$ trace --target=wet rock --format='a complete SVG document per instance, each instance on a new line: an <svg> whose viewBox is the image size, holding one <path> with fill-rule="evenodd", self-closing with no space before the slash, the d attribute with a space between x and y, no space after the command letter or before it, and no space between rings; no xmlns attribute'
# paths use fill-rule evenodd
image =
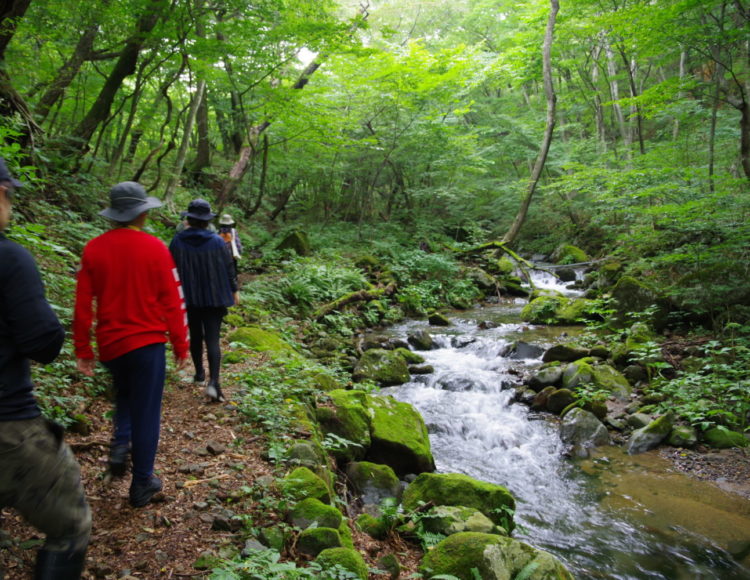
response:
<svg viewBox="0 0 750 580"><path fill-rule="evenodd" d="M563 362L572 362L585 357L589 356L589 351L585 349L575 347L569 345L559 344L552 347L545 352L542 357L543 362L552 362L556 361Z"/></svg>
<svg viewBox="0 0 750 580"><path fill-rule="evenodd" d="M451 325L450 320L444 315L440 313L436 312L429 315L428 319L428 323L432 326L437 326L446 327Z"/></svg>
<svg viewBox="0 0 750 580"><path fill-rule="evenodd" d="M537 359L543 355L545 351L543 347L522 341L516 341L507 347L500 355L516 360L531 359Z"/></svg>
<svg viewBox="0 0 750 580"><path fill-rule="evenodd" d="M410 345L419 350L429 350L435 347L433 337L425 330L420 330L418 331L409 333L407 339Z"/></svg>
<svg viewBox="0 0 750 580"><path fill-rule="evenodd" d="M634 431L628 443L627 450L628 454L637 454L655 448L664 441L672 430L673 422L671 414L666 414L655 419L646 426Z"/></svg>
<svg viewBox="0 0 750 580"><path fill-rule="evenodd" d="M583 456L587 455L587 449L595 447L609 444L610 440L608 431L604 425L594 414L579 408L574 408L567 412L563 419L560 431L560 436L563 442L567 443L575 451L576 455Z"/></svg>
<svg viewBox="0 0 750 580"><path fill-rule="evenodd" d="M410 365L409 370L410 374L415 375L423 375L430 374L434 373L434 367L431 365Z"/></svg>
<svg viewBox="0 0 750 580"><path fill-rule="evenodd" d="M529 386L534 390L538 392L548 386L554 386L559 385L562 379L563 367L558 365L556 366L544 367L529 379Z"/></svg>
<svg viewBox="0 0 750 580"><path fill-rule="evenodd" d="M668 440L669 445L676 447L691 448L697 443L698 436L696 431L693 427L684 425L679 425L674 427L669 435Z"/></svg>

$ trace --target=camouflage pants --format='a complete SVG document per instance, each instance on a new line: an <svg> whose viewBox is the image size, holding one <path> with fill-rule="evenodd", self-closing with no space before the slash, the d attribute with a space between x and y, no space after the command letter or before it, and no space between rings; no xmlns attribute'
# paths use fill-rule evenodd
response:
<svg viewBox="0 0 750 580"><path fill-rule="evenodd" d="M83 551L88 544L91 528L91 515L80 478L80 469L68 445L63 442L61 427L41 417L27 420L0 422L0 507L13 507L32 525L47 536L44 548L51 551Z"/></svg>

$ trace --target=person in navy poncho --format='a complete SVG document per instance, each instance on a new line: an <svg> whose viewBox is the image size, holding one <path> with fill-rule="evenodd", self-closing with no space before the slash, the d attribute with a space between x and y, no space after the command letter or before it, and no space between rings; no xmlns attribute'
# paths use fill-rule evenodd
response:
<svg viewBox="0 0 750 580"><path fill-rule="evenodd" d="M201 198L191 201L184 216L189 226L175 235L169 246L178 269L184 292L187 309L191 356L195 369L194 382L205 384L205 392L211 401L217 402L224 401L219 378L221 353L220 348L220 328L228 307L238 302L238 285L233 260L222 238L207 227L216 215L211 210L209 202ZM203 360L204 343L208 362L208 379L207 383Z"/></svg>

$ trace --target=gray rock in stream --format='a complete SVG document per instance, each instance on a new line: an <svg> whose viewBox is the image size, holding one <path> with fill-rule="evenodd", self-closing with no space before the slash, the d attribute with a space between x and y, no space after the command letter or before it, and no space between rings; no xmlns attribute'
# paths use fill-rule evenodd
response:
<svg viewBox="0 0 750 580"><path fill-rule="evenodd" d="M574 408L569 411L563 419L560 431L560 436L562 441L570 445L574 454L577 456L584 457L588 455L588 450L593 447L610 444L610 439L608 431L604 424L593 414L580 408Z"/></svg>

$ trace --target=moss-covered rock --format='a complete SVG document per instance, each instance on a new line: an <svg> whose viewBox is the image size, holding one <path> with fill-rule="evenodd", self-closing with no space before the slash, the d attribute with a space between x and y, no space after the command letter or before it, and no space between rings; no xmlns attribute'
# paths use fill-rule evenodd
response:
<svg viewBox="0 0 750 580"><path fill-rule="evenodd" d="M579 325L584 323L583 321L590 317L587 314L593 303L592 299L578 298L577 299L569 300L556 312L557 324L564 325Z"/></svg>
<svg viewBox="0 0 750 580"><path fill-rule="evenodd" d="M375 517L368 513L362 513L357 518L356 523L358 528L363 532L375 539L382 540L387 536L388 528L381 518Z"/></svg>
<svg viewBox="0 0 750 580"><path fill-rule="evenodd" d="M301 529L306 529L315 523L317 527L332 528L339 528L343 517L340 511L336 507L326 504L315 498L307 498L294 505L288 515L288 519L291 524Z"/></svg>
<svg viewBox="0 0 750 580"><path fill-rule="evenodd" d="M355 574L362 580L367 580L369 572L367 565L361 555L353 549L347 548L329 548L321 552L316 559L316 562L324 568L328 567L332 567L337 565Z"/></svg>
<svg viewBox="0 0 750 580"><path fill-rule="evenodd" d="M265 352L277 355L295 356L296 352L280 335L265 330L256 326L240 327L227 336L227 340L231 343L236 342L258 352Z"/></svg>
<svg viewBox="0 0 750 580"><path fill-rule="evenodd" d="M668 437L667 442L672 446L676 447L689 448L694 446L697 442L698 438L696 430L692 426L684 425L675 425L673 428Z"/></svg>
<svg viewBox="0 0 750 580"><path fill-rule="evenodd" d="M631 454L641 453L656 447L669 436L673 426L673 418L670 412L666 414L658 417L645 426L633 432L628 443L627 452Z"/></svg>
<svg viewBox="0 0 750 580"><path fill-rule="evenodd" d="M471 532L465 532L452 535L439 543L425 555L420 570L427 579L441 575L452 575L462 580L474 580L475 576L472 570L476 569L483 580L507 580L523 578L525 580L573 580L573 577L560 561L550 554L523 543L507 537Z"/></svg>
<svg viewBox="0 0 750 580"><path fill-rule="evenodd" d="M402 503L405 509L410 510L416 509L421 503L431 502L435 505L462 506L476 509L492 520L496 524L511 532L514 526L511 513L515 510L515 500L508 490L503 486L480 481L463 474L449 474L421 473L405 490Z"/></svg>
<svg viewBox="0 0 750 580"><path fill-rule="evenodd" d="M364 352L354 369L353 376L355 381L360 381L370 380L382 386L386 386L399 385L409 381L410 377L407 363L401 355L397 352L383 349L372 349Z"/></svg>
<svg viewBox="0 0 750 580"><path fill-rule="evenodd" d="M279 526L269 526L271 527L262 528L258 534L258 539L266 546L279 552L283 551L284 547L285 547L288 536L287 532Z"/></svg>
<svg viewBox="0 0 750 580"><path fill-rule="evenodd" d="M667 300L659 291L646 283L631 276L623 276L617 282L611 292L614 306L617 312L616 319L624 322L632 320L632 314L648 310L652 305L656 308L649 323L659 332L665 327L668 313Z"/></svg>
<svg viewBox="0 0 750 580"><path fill-rule="evenodd" d="M314 471L321 465L325 465L327 458L327 454L320 443L313 439L306 439L293 441L286 451L285 460L291 465L299 465L307 467Z"/></svg>
<svg viewBox="0 0 750 580"><path fill-rule="evenodd" d="M471 281L480 289L485 292L492 291L496 289L497 282L495 278L480 268L476 267L472 267L470 268L466 268L463 272L463 277Z"/></svg>
<svg viewBox="0 0 750 580"><path fill-rule="evenodd" d="M432 326L440 326L444 327L451 326L450 320L443 314L438 312L434 312L428 315L428 323Z"/></svg>
<svg viewBox="0 0 750 580"><path fill-rule="evenodd" d="M349 519L343 518L338 528L338 530L342 543L342 547L354 549L354 543L352 531L349 526Z"/></svg>
<svg viewBox="0 0 750 580"><path fill-rule="evenodd" d="M585 251L576 246L569 244L562 244L556 248L551 257L552 261L556 264L565 265L587 262L589 258Z"/></svg>
<svg viewBox="0 0 750 580"><path fill-rule="evenodd" d="M284 238L276 247L279 250L291 250L301 256L306 256L312 253L311 246L307 234L301 231L293 231Z"/></svg>
<svg viewBox="0 0 750 580"><path fill-rule="evenodd" d="M558 344L551 347L543 354L542 359L544 363L557 362L572 362L589 356L589 350L573 344Z"/></svg>
<svg viewBox="0 0 750 580"><path fill-rule="evenodd" d="M364 462L352 462L347 468L347 478L355 492L360 495L364 504L379 505L383 499L390 498L400 499L402 491L401 483L393 470L390 466L363 461Z"/></svg>
<svg viewBox="0 0 750 580"><path fill-rule="evenodd" d="M302 553L312 556L316 556L324 550L332 548L338 548L342 546L341 538L337 529L321 527L304 529L299 535L297 539L297 549Z"/></svg>
<svg viewBox="0 0 750 580"><path fill-rule="evenodd" d="M718 426L706 430L703 434L703 440L712 447L717 448L746 447L750 444L746 436L741 433L730 430L723 426Z"/></svg>
<svg viewBox="0 0 750 580"><path fill-rule="evenodd" d="M490 519L475 508L460 506L448 506L440 505L430 509L421 521L426 531L447 536L452 534L464 532L479 532L483 533L507 535L507 531L498 526Z"/></svg>
<svg viewBox="0 0 750 580"><path fill-rule="evenodd" d="M546 406L548 411L554 414L560 415L564 409L576 401L577 395L569 389L562 388L564 389L558 389L548 395Z"/></svg>
<svg viewBox="0 0 750 580"><path fill-rule="evenodd" d="M390 396L380 396L367 394L368 409L371 419L371 444L365 458L370 462L388 465L400 476L410 473L420 473L428 471L434 471L435 467L426 426L422 417L412 405L398 401Z"/></svg>
<svg viewBox="0 0 750 580"><path fill-rule="evenodd" d="M434 346L434 338L424 329L408 333L407 337L408 343L418 350L431 350Z"/></svg>
<svg viewBox="0 0 750 580"><path fill-rule="evenodd" d="M395 352L404 358L404 359L409 365L414 364L421 364L425 362L425 358L421 355L408 349L403 347L395 348Z"/></svg>
<svg viewBox="0 0 750 580"><path fill-rule="evenodd" d="M605 391L621 399L627 398L632 391L632 387L621 373L609 365L605 364L597 364L595 359L589 357L571 362L564 370L562 378L562 386L571 390L582 384L590 384L597 388Z"/></svg>
<svg viewBox="0 0 750 580"><path fill-rule="evenodd" d="M367 408L367 398L364 391L336 389L328 393L332 406L319 406L316 413L318 421L324 433L330 433L335 435L341 440L341 444L334 447L331 452L340 461L351 461L364 458L371 444L370 427L370 415Z"/></svg>
<svg viewBox="0 0 750 580"><path fill-rule="evenodd" d="M557 313L566 305L568 301L565 297L556 295L543 295L534 299L523 308L520 315L522 320L535 324L557 324L558 320Z"/></svg>
<svg viewBox="0 0 750 580"><path fill-rule="evenodd" d="M325 481L306 467L298 467L288 474L282 481L281 486L284 493L293 500L298 501L308 498L314 498L319 500L324 503L330 503L331 499L331 493L329 488Z"/></svg>

